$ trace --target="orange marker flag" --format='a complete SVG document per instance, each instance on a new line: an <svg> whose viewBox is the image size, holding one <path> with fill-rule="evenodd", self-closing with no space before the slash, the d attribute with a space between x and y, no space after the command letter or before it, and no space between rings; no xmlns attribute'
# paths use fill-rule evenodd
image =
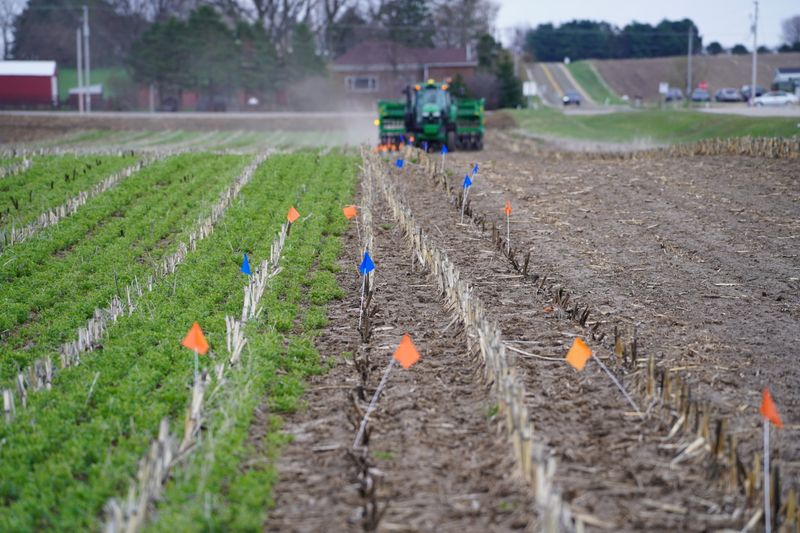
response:
<svg viewBox="0 0 800 533"><path fill-rule="evenodd" d="M209 346L198 323L195 322L186 335L181 344L185 347L202 355L207 353Z"/></svg>
<svg viewBox="0 0 800 533"><path fill-rule="evenodd" d="M299 217L300 216L298 212L294 207L290 207L290 208L287 214L287 218L290 223L294 223Z"/></svg>
<svg viewBox="0 0 800 533"><path fill-rule="evenodd" d="M768 389L764 387L760 409L762 416L779 428L783 428L783 424L775 404Z"/></svg>
<svg viewBox="0 0 800 533"><path fill-rule="evenodd" d="M357 211L356 206L350 205L343 207L343 212L344 216L348 219L352 219L353 218L357 215Z"/></svg>
<svg viewBox="0 0 800 533"><path fill-rule="evenodd" d="M420 359L420 356L416 348L408 334L404 334L393 356L395 360L399 362L403 368L408 369Z"/></svg>
<svg viewBox="0 0 800 533"><path fill-rule="evenodd" d="M574 368L579 371L583 370L588 360L592 356L592 352L582 339L576 337L566 357L566 361Z"/></svg>
<svg viewBox="0 0 800 533"><path fill-rule="evenodd" d="M512 212L512 208L510 203L507 199L505 206L504 211L507 216L511 216L510 215Z"/></svg>

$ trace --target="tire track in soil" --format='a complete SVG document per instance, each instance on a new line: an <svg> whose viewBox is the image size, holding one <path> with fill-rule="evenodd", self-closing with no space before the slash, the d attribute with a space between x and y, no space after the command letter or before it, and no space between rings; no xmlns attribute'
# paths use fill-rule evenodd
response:
<svg viewBox="0 0 800 533"><path fill-rule="evenodd" d="M395 368L370 420L369 448L377 484L378 503L389 503L378 531L509 531L533 525L533 496L511 473L515 471L510 448L499 423L490 416L493 408L476 362L468 359L463 328L452 324L450 315L441 307L437 288L428 275L411 267L411 252L381 197L373 211L375 243L371 254L377 266L371 341L363 346L356 328L361 284L355 268L360 261L354 227L348 232L338 280L347 295L341 304L329 308L329 327L316 344L326 359L337 358L337 363L327 375L312 378L305 396L307 408L286 418L285 429L295 439L283 449L277 465L280 479L275 488L276 506L265 524L266 531L358 531L361 500L355 468L347 453L355 436L358 420L348 420L352 407L351 392L361 383L351 362L338 358L341 352L363 350L369 354L371 368L366 399L370 398L404 331L411 335L422 357L412 369ZM362 411L368 402L358 400Z"/></svg>
<svg viewBox="0 0 800 533"><path fill-rule="evenodd" d="M415 166L402 173L389 169L418 221L461 271L462 277L473 285L476 296L482 299L490 316L496 320L508 344L528 352L559 360L547 361L520 355L517 365L529 396L529 407L536 432L556 453L557 465L555 481L575 514L591 515L586 524L621 530L674 530L697 531L742 525L741 499L726 494L706 478L706 467L700 462L688 462L676 468L669 466L676 451L664 437L670 429L658 419L639 421L623 398L597 366L591 363L583 373L578 374L561 360L575 336L584 336L586 331L567 319L559 319L559 312L544 312L553 303L538 292L533 283L521 277L481 234L480 229L459 225L459 215L440 190L435 190L419 168Z"/></svg>

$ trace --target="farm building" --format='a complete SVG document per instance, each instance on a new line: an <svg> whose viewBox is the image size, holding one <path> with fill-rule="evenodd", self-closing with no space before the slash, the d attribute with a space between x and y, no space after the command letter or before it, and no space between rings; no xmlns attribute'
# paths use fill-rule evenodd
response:
<svg viewBox="0 0 800 533"><path fill-rule="evenodd" d="M68 103L70 107L77 109L79 106L78 96L83 94L87 94L90 96L93 109L101 109L103 105L104 95L102 84L94 84L84 88L78 87L70 88L69 90Z"/></svg>
<svg viewBox="0 0 800 533"><path fill-rule="evenodd" d="M49 107L58 105L58 82L56 61L0 61L0 107Z"/></svg>
<svg viewBox="0 0 800 533"><path fill-rule="evenodd" d="M431 78L442 80L459 74L466 79L471 77L477 69L478 61L472 50L468 48L409 48L393 42L385 41L365 41L355 46L336 59L331 67L335 81L342 89L348 101L371 105L380 98L398 98L405 87Z"/></svg>

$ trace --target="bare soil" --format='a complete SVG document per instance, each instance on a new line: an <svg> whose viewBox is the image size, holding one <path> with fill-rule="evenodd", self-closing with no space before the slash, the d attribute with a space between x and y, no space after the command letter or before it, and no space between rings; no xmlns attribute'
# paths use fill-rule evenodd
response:
<svg viewBox="0 0 800 533"><path fill-rule="evenodd" d="M637 328L640 355L654 354L660 366L675 370L692 383L696 394L728 419L745 458L760 446L760 390L768 384L785 413L786 430L779 432L773 450L788 486L800 479L800 426L796 417L800 380L793 348L800 336L800 255L800 195L795 162L750 158L654 158L612 161L582 157L533 157L490 142L486 152L452 154L447 164L457 185L476 160L482 164L470 197L475 212L496 213L497 226L506 232L502 210L506 200L512 203L511 239L515 247L532 251L531 270L546 275L590 307L607 331L616 325L627 331ZM652 419L640 424L623 399L596 366L578 375L564 363L520 356L534 425L541 437L558 452L558 481L575 512L590 514L607 528L633 530L702 530L745 525L742 498L723 492L702 461L671 467L677 449L664 439L669 428ZM444 247L487 306L511 345L539 356L563 358L573 337L587 333L559 316L552 303L514 272L478 228L459 225L458 211L446 201L444 193L413 167L399 177L409 204L428 233ZM613 338L608 335L598 355L612 358Z"/></svg>
<svg viewBox="0 0 800 533"><path fill-rule="evenodd" d="M653 355L659 367L670 369L691 384L696 398L726 419L745 461L760 448L760 391L768 384L779 405L787 427L774 433L772 455L782 472L784 493L800 479L800 377L793 349L800 337L800 189L795 162L743 157L673 158L648 154L624 159L545 151L535 144L499 142L490 134L485 152L450 154L447 167L455 186L476 161L481 165L469 198L474 212L496 215L496 226L505 234L503 207L507 199L513 207L509 234L515 248L532 251L529 268L586 303L607 336L591 347L628 383L613 354L613 327L630 335L635 328L640 358ZM743 527L754 512L741 493L728 490L704 454L674 463L687 438L667 438L672 421L652 411L641 421L594 362L579 374L562 361L575 336L587 337L588 330L569 320L549 295L511 268L483 231L468 220L463 224L452 200L413 163L400 170L386 163L418 221L458 267L516 352L517 364L526 387L535 437L556 452L556 485L571 508L592 529L631 531L703 531ZM380 501L390 502L381 530L503 530L537 525L530 496L507 476L513 469L505 442L488 415L492 407L470 361L464 360L464 333L452 327L425 275L411 270L410 253L381 204L375 214L378 276L376 331L369 347L359 348L354 327L358 290L354 253L345 259L341 282L349 293L347 305L332 315L332 327L321 343L329 357L343 350L370 349L374 367L369 381L373 387L402 333L409 331L422 352L422 361L410 371L396 370L378 411L369 449L377 454ZM278 505L266 527L271 530L357 529L360 500L353 467L344 451L356 430L347 414L357 379L350 365L341 364L311 387L308 409L292 418L288 429L298 437L281 459Z"/></svg>
<svg viewBox="0 0 800 533"><path fill-rule="evenodd" d="M310 382L306 398L307 408L287 418L285 429L294 439L283 452L277 466L280 480L276 488L276 505L265 526L267 531L362 531L362 498L357 470L349 455L360 419L352 415L356 410L364 411L403 333L410 333L422 359L408 371L396 366L370 420L368 445L379 508L387 508L378 526L378 531L507 531L534 527L533 498L513 475L512 450L501 430L487 385L482 382L478 365L467 356L463 330L440 305L438 291L426 274L412 267L411 252L384 204L380 201L373 209L375 241L372 256L377 266L372 337L363 345L357 330L360 283L356 268L360 260L354 227L349 233L339 281L348 296L338 305L331 306L330 326L317 344L326 359L337 361L331 372ZM367 354L372 365L364 400L356 394L360 381L352 360L339 357L344 352Z"/></svg>
<svg viewBox="0 0 800 533"><path fill-rule="evenodd" d="M130 131L141 130L156 131L179 130L201 131L218 130L275 131L347 131L353 143L370 142L374 129L371 114L367 113L193 113L143 113L99 112L84 116L71 112L2 112L0 116L0 145L36 141L93 130L110 131Z"/></svg>

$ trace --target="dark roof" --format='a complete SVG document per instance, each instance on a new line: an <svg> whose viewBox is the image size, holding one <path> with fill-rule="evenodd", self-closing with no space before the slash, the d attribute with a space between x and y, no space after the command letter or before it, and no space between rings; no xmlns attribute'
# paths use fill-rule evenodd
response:
<svg viewBox="0 0 800 533"><path fill-rule="evenodd" d="M334 64L341 66L348 65L358 66L379 65L386 65L450 64L454 63L477 65L477 60L467 58L467 50L463 48L411 48L389 41L365 41L350 49L345 53L334 60Z"/></svg>

